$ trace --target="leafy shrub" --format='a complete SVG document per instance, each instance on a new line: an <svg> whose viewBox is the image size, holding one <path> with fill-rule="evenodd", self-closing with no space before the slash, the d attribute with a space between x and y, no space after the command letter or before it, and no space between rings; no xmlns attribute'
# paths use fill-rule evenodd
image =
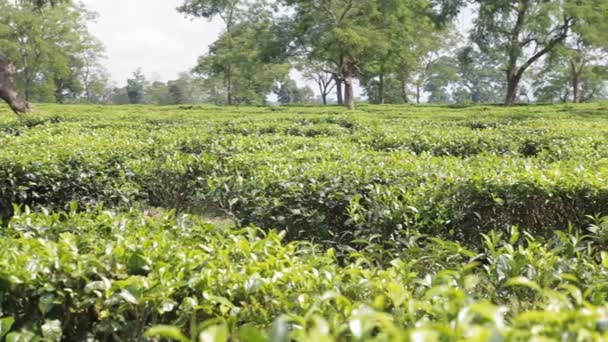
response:
<svg viewBox="0 0 608 342"><path fill-rule="evenodd" d="M0 212L6 227L0 228L0 338L9 341L139 341L164 339L233 341L385 340L600 340L608 338L606 223L608 164L606 103L574 106L492 107L362 106L357 113L346 113L336 107L242 108L206 106L159 107L41 106L42 112L24 120L0 114ZM217 206L237 221L237 226L209 224L197 216L174 214L200 211Z"/></svg>
<svg viewBox="0 0 608 342"><path fill-rule="evenodd" d="M82 213L17 213L0 239L0 334L11 340L38 338L51 341L110 340L143 340L143 335L172 337L189 335L216 336L216 340L256 341L261 339L306 341L315 338L346 340L399 340L403 338L487 340L489 336L506 340L563 337L600 339L606 337L605 321L607 285L606 253L596 246L595 236L560 232L546 240L534 238L514 228L507 234L493 232L479 237L476 249L469 249L455 242L419 235L385 261L372 242L362 250L345 253L339 262L334 249L324 250L313 244L300 242L283 243L284 233L253 228L217 228L194 217L161 213L153 218L134 211L120 214L100 209Z"/></svg>
<svg viewBox="0 0 608 342"><path fill-rule="evenodd" d="M394 242L413 231L464 240L490 230L519 225L536 234L573 223L581 227L589 223L585 216L605 213L608 202L602 180L606 178L606 121L601 115L577 116L578 112L601 112L605 104L590 104L562 111L560 106L522 107L514 110L500 107L446 108L442 107L366 106L356 114L336 113L334 108L302 107L278 108L269 114L265 108L177 107L154 108L142 106L105 109L101 107L49 107L49 113L40 113L28 120L5 119L0 125L20 131L22 135L0 137L4 148L0 156L0 210L5 221L12 215L13 204L65 209L67 202L77 201L81 208L102 203L127 206L143 201L144 205L187 211L211 205L221 207L235 216L242 223L287 229L289 239L310 239L338 244L378 234Z"/></svg>

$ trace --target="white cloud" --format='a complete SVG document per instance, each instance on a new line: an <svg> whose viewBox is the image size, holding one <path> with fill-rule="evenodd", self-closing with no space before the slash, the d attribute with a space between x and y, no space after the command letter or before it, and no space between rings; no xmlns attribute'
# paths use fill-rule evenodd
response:
<svg viewBox="0 0 608 342"><path fill-rule="evenodd" d="M99 14L97 21L90 24L90 31L105 44L108 59L105 63L112 78L118 84L124 84L133 71L141 67L146 75L158 75L162 81L176 78L179 73L191 69L195 64L197 59L218 36L222 29L222 25L216 21L210 22L204 19L197 19L193 20L186 18L175 10L182 0L81 0L87 7Z"/></svg>

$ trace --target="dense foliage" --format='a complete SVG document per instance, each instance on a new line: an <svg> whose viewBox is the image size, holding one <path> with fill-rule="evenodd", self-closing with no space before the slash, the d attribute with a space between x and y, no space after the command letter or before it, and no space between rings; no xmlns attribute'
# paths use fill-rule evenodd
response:
<svg viewBox="0 0 608 342"><path fill-rule="evenodd" d="M339 263L333 250L323 251L308 243L282 243L283 234L273 231L264 233L256 228L234 229L218 228L191 217L172 218L170 214L152 218L133 212L121 214L98 210L81 214L19 214L3 232L0 244L1 335L6 335L7 341L33 341L36 334L48 341L80 341L93 338L100 341L145 340L142 335L171 337L177 340L187 340L181 334L200 335L200 341L225 341L229 335L236 341L271 341L390 340L434 341L466 338L475 341L525 340L535 337L575 340L606 338L606 285L607 261L605 253L588 243L605 244L605 235L589 236L558 234L546 241L518 234L478 236L480 247L472 251L456 243L420 236L413 239L399 253L380 265L381 252L372 249L349 253ZM150 330L150 325L160 323L174 327L158 326Z"/></svg>
<svg viewBox="0 0 608 342"><path fill-rule="evenodd" d="M0 155L0 201L5 218L11 217L12 203L61 209L70 201L75 201L82 207L100 204L132 206L134 202L180 210L218 206L241 223L287 229L289 239L313 237L324 240L349 241L358 236L377 234L397 240L400 234L413 232L462 238L495 229L507 229L513 223L540 234L552 227L564 227L570 222L584 225L586 216L603 213L608 197L605 186L607 158L605 104L578 106L540 106L510 110L498 107L447 108L437 107L366 107L351 116L334 107L254 108L186 107L51 107L34 116L4 118L0 124L2 151Z"/></svg>
<svg viewBox="0 0 608 342"><path fill-rule="evenodd" d="M177 11L196 18L221 19L226 29L199 61L196 70L208 86L218 87L218 94L225 94L227 104L257 104L268 95L270 86L263 86L267 82L281 82L282 74L276 63L287 63L304 72L304 77L319 84L320 103L326 103L329 92L335 91L337 103L353 109L355 105L355 80L359 81L368 102L377 104L418 102L441 103L503 103L510 105L523 101L549 102L558 101L586 102L606 96L606 40L608 2L604 0L529 1L461 0L440 1L426 0L310 0L254 1L232 0L183 0Z"/></svg>
<svg viewBox="0 0 608 342"><path fill-rule="evenodd" d="M123 80L111 80L106 68L104 57L104 46L92 33L97 15L92 9L99 6L75 1L30 0L26 1L0 0L0 96L15 112L27 112L33 109L29 102L174 105L200 103L239 105L338 103L353 109L357 101L375 104L432 103L517 103L588 102L605 99L608 95L607 39L608 23L605 19L607 0L518 1L474 0L305 0L181 0L176 10L190 19L212 19L223 28L191 67L166 81L157 72L171 65L148 65L147 70L135 69L133 76L119 75ZM140 35L144 32L154 41L159 35L155 28L144 28L134 20L128 29ZM163 51L145 51L144 60ZM149 19L162 24L168 20L162 17ZM122 35L118 32L104 39L119 39ZM303 80L316 84L314 91Z"/></svg>
<svg viewBox="0 0 608 342"><path fill-rule="evenodd" d="M31 101L60 103L98 100L107 82L107 75L100 64L103 54L103 45L89 32L88 23L94 21L96 15L81 4L77 3L62 2L51 8L39 9L44 2L32 1L15 1L1 0L0 5L0 45L4 54L15 64L16 82L26 100Z"/></svg>
<svg viewBox="0 0 608 342"><path fill-rule="evenodd" d="M41 106L38 114L19 117L4 112L0 118L0 207L4 224L0 231L0 337L10 341L151 340L162 336L179 340L223 341L298 340L526 340L530 339L595 340L607 337L607 247L608 167L608 106L600 104L517 107L364 106L352 113L337 107L146 107Z"/></svg>

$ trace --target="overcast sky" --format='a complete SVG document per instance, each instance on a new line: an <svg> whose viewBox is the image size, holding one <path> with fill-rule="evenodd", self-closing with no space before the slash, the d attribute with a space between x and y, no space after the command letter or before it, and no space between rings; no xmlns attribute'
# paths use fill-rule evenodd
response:
<svg viewBox="0 0 608 342"><path fill-rule="evenodd" d="M99 14L97 21L89 25L93 34L103 42L106 48L107 59L105 64L113 80L119 84L126 83L126 78L140 66L149 78L157 77L164 81L176 78L179 72L191 69L195 64L197 59L217 37L222 28L222 24L215 22L209 22L204 19L191 20L178 13L175 9L181 2L180 0L82 0L89 8Z"/></svg>
<svg viewBox="0 0 608 342"><path fill-rule="evenodd" d="M126 78L140 66L150 81L156 79L165 81L176 78L179 73L191 69L195 64L198 56L207 51L207 47L217 38L223 27L219 21L210 22L204 19L194 19L186 18L175 9L183 0L82 0L90 9L98 13L99 17L96 22L90 24L91 32L103 42L106 48L107 59L104 63L111 75L113 81L120 85L126 83ZM459 21L462 31L470 25L470 14L464 14Z"/></svg>

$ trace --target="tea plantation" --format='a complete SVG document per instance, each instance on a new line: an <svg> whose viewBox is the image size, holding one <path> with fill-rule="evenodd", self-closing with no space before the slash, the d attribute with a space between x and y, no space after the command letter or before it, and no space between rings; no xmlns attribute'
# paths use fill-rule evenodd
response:
<svg viewBox="0 0 608 342"><path fill-rule="evenodd" d="M518 107L362 106L357 112L346 112L337 107L230 107L196 106L168 107L134 106L113 107L40 105L38 112L19 117L0 109L0 340L12 341L448 341L608 341L608 164L608 103Z"/></svg>

